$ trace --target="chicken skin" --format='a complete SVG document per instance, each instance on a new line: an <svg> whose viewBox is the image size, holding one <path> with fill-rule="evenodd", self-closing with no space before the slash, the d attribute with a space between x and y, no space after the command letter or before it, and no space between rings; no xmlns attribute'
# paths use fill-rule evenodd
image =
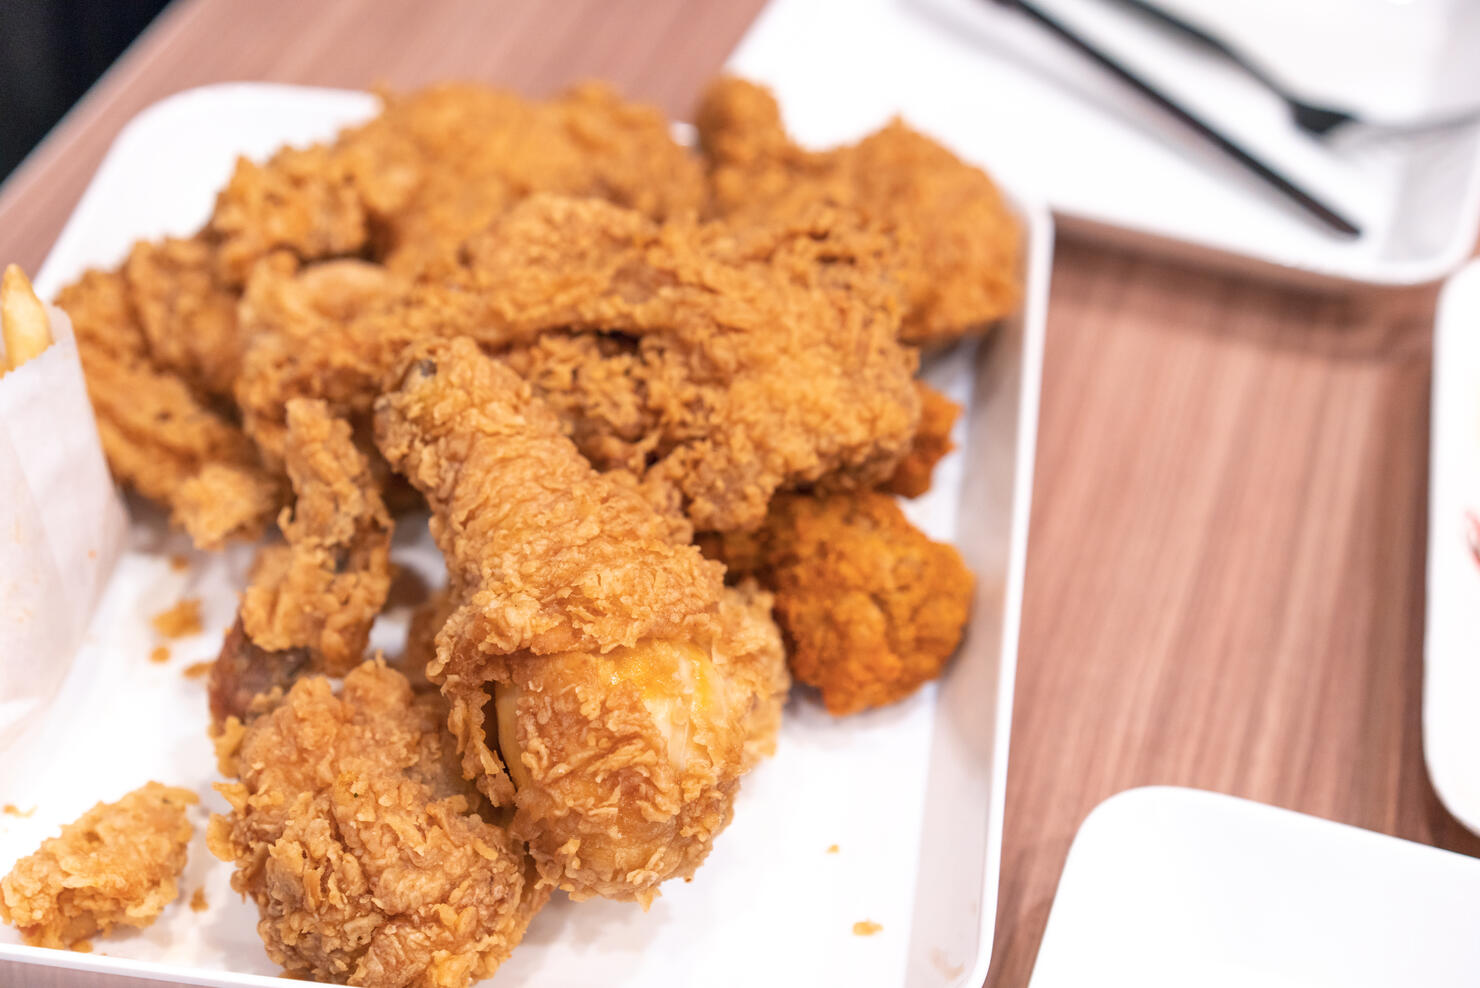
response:
<svg viewBox="0 0 1480 988"><path fill-rule="evenodd" d="M193 830L185 810L199 801L193 792L151 782L111 804L99 803L56 836L45 841L37 852L19 861L0 883L0 918L18 927L27 944L58 948L78 947L90 936L107 933L116 926L147 927L178 894L178 878L183 870Z"/></svg>
<svg viewBox="0 0 1480 988"><path fill-rule="evenodd" d="M517 375L466 339L423 343L411 349L392 388L376 404L376 437L386 459L425 495L433 511L432 532L447 560L451 592L457 604L436 638L436 655L426 672L452 703L450 726L460 745L463 771L498 805L514 804L513 834L528 841L542 881L580 898L595 895L648 903L671 876L691 877L730 818L740 777L772 746L787 683L779 634L769 617L770 596L752 587L726 591L721 568L690 545L673 541L673 524L634 485L596 472L563 434L560 421Z"/></svg>
<svg viewBox="0 0 1480 988"><path fill-rule="evenodd" d="M492 974L518 943L549 892L536 886L521 844L492 822L480 795L461 778L452 741L445 731L446 705L437 693L414 694L404 677L377 660L351 670L338 697L321 675L298 680L277 705L231 737L221 759L240 770L240 782L217 785L232 807L229 815L212 817L208 838L212 853L235 866L232 887L255 901L263 917L257 928L269 956L291 975L373 988L460 988Z"/></svg>
<svg viewBox="0 0 1480 988"><path fill-rule="evenodd" d="M777 102L766 88L737 78L722 78L711 85L701 101L696 120L702 149L708 159L712 211L735 224L771 222L823 203L852 208L892 233L897 243L896 272L907 288L908 306L900 333L907 342L934 346L985 328L1015 309L1019 302L1021 233L992 180L982 171L964 163L942 146L896 120L856 144L818 153L799 148L786 134Z"/></svg>
<svg viewBox="0 0 1480 988"><path fill-rule="evenodd" d="M709 550L727 563L732 574L753 575L775 592L775 613L786 637L791 671L798 681L818 687L827 710L839 716L894 703L939 675L957 647L969 613L974 580L953 546L932 541L908 522L893 497L878 491L825 496L783 495L774 500L765 525L755 532L733 534L711 542Z"/></svg>

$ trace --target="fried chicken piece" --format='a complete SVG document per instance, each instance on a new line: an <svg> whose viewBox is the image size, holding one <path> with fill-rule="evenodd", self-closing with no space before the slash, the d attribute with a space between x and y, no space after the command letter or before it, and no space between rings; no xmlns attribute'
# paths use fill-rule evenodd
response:
<svg viewBox="0 0 1480 988"><path fill-rule="evenodd" d="M460 988L490 975L508 956L549 894L533 882L522 846L490 819L479 794L461 778L452 741L445 729L446 705L437 693L414 694L403 676L376 660L351 670L336 697L327 678L316 676L297 681L280 704L246 725L229 757L241 771L241 782L217 784L232 808L228 816L213 816L207 838L212 853L235 866L231 887L255 901L263 917L257 927L269 957L292 975L374 988Z"/></svg>
<svg viewBox="0 0 1480 988"><path fill-rule="evenodd" d="M909 306L901 331L906 342L935 345L983 329L1014 310L1020 302L1020 230L989 176L963 162L945 148L896 120L857 144L819 153L798 148L786 135L776 100L766 88L734 77L714 82L703 97L696 119L702 149L708 158L712 210L736 223L768 222L824 202L856 209L894 233L898 243L897 272L908 287Z"/></svg>
<svg viewBox="0 0 1480 988"><path fill-rule="evenodd" d="M240 363L242 346L236 327L237 294L217 281L214 249L201 236L189 239L166 238L158 242L139 241L132 249L122 268L153 367L177 373L198 393L229 397Z"/></svg>
<svg viewBox="0 0 1480 988"><path fill-rule="evenodd" d="M221 256L227 277L242 285L256 260L282 248L304 260L367 253L402 271L413 272L448 255L525 196L541 191L600 197L656 218L698 213L706 194L698 158L673 140L666 120L656 109L624 101L609 87L594 82L573 87L550 101L530 101L510 92L468 83L449 83L386 99L382 112L367 124L345 131L332 143L303 150L285 149L261 166L243 161L219 199L209 229L222 240Z"/></svg>
<svg viewBox="0 0 1480 988"><path fill-rule="evenodd" d="M209 406L178 373L157 368L123 273L91 271L59 293L57 302L71 317L103 448L115 479L171 509L173 519L188 531L199 547L217 547L229 538L257 538L281 503L281 486L273 475L263 469L250 441L230 421Z"/></svg>
<svg viewBox="0 0 1480 988"><path fill-rule="evenodd" d="M935 465L956 447L950 436L962 409L960 405L918 380L917 387L921 400L921 414L917 430L908 451L898 464L893 474L882 489L907 498L917 497L929 490Z"/></svg>
<svg viewBox="0 0 1480 988"><path fill-rule="evenodd" d="M147 927L178 895L178 878L184 869L192 828L186 816L186 807L198 803L195 793L151 782L113 803L96 805L29 856L20 860L0 884L0 918L16 926L29 945L58 948L74 947L95 934L106 934L116 926Z"/></svg>
<svg viewBox="0 0 1480 988"><path fill-rule="evenodd" d="M528 841L542 880L581 898L596 895L648 903L670 876L691 876L728 820L740 777L773 742L787 682L778 633L767 613L768 596L755 589L724 591L721 570L688 544L672 542L673 526L633 483L597 473L562 434L560 421L509 368L482 354L471 339L426 342L411 349L396 386L376 403L376 438L388 460L424 493L433 510L432 532L446 558L456 609L441 628L428 674L453 704L449 723L461 749L463 770L497 805L514 802L513 834ZM485 722L492 698L497 725ZM504 758L490 746L495 732Z"/></svg>
<svg viewBox="0 0 1480 988"><path fill-rule="evenodd" d="M752 574L775 592L775 612L786 638L792 674L800 681L819 688L828 711L840 716L896 702L939 675L957 647L969 614L974 579L953 546L932 541L907 521L893 497L877 491L826 496L782 495L774 500L765 525L754 533L733 534L711 542L712 552L729 565L731 574Z"/></svg>
<svg viewBox="0 0 1480 988"><path fill-rule="evenodd" d="M307 648L317 668L339 676L361 660L373 621L383 607L391 584L390 549L392 522L365 456L354 446L349 424L332 416L324 402L297 399L287 405L287 471L296 494L292 509L284 509L279 524L287 543L261 549L241 605L241 622L250 640L272 653Z"/></svg>
<svg viewBox="0 0 1480 988"><path fill-rule="evenodd" d="M321 397L345 418L363 415L405 347L428 337L468 335L493 348L534 347L525 368L565 417L585 453L604 470L622 466L679 492L688 516L697 528L724 530L760 523L771 494L778 488L823 483L865 487L887 479L915 432L920 403L911 378L918 358L897 342L898 291L881 267L888 241L853 225L848 215L820 211L801 222L737 236L726 227L652 223L640 214L598 201L535 195L466 246L463 266L372 300L350 321L314 317L301 306L264 301L284 293L264 282L254 318L260 321L236 392L249 430L262 443L281 430L282 407L293 396ZM546 333L601 334L606 341L559 347Z"/></svg>

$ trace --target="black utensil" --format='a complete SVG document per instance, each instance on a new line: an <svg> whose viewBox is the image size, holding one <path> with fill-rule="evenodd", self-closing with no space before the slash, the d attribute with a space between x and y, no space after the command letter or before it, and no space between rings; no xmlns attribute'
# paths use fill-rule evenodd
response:
<svg viewBox="0 0 1480 988"><path fill-rule="evenodd" d="M1360 228L1313 195L1171 98L1029 0L993 0L1000 5L1020 11L1138 91L1189 128L1196 132L1334 231L1349 237L1360 237Z"/></svg>
<svg viewBox="0 0 1480 988"><path fill-rule="evenodd" d="M1433 118L1390 123L1367 120L1350 111L1311 102L1298 97L1286 85L1256 60L1215 35L1148 0L1108 0L1180 34L1230 61L1286 103L1297 126L1314 135L1324 136L1341 127L1351 124L1362 124L1396 132L1417 132L1442 128L1480 119L1480 107Z"/></svg>

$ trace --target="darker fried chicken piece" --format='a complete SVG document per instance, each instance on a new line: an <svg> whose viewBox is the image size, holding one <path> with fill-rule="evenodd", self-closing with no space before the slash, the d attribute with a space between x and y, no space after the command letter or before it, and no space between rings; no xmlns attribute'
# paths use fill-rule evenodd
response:
<svg viewBox="0 0 1480 988"><path fill-rule="evenodd" d="M392 522L364 454L353 444L349 423L333 418L325 403L300 398L288 404L286 466L296 496L292 509L285 509L279 523L287 544L266 546L260 551L241 605L241 622L250 640L270 653L306 648L317 669L339 676L361 660L373 621L384 605L391 584L390 549Z"/></svg>
<svg viewBox="0 0 1480 988"><path fill-rule="evenodd" d="M849 216L823 210L785 226L737 235L724 226L656 225L637 213L598 201L538 195L519 205L466 247L461 267L373 300L348 322L316 318L299 307L262 304L262 320L237 391L251 433L259 438L279 431L284 402L294 396L323 397L340 416L363 416L404 347L427 337L469 335L490 347L530 350L509 358L538 383L589 457L602 469L624 467L678 491L690 520L701 529L728 530L758 523L775 489L803 485L868 486L888 478L915 431L920 403L911 379L917 357L897 342L897 290L882 267L888 241L853 225ZM601 337L561 344L550 331Z"/></svg>
<svg viewBox="0 0 1480 988"><path fill-rule="evenodd" d="M730 817L739 778L772 745L787 682L778 633L766 613L771 598L753 587L726 591L720 569L687 543L674 542L672 522L650 504L635 484L597 473L563 435L560 422L519 377L464 338L412 347L393 387L376 404L376 437L389 462L424 493L433 511L432 531L446 559L454 608L441 628L427 673L453 704L449 724L461 745L463 770L497 804L514 802L513 833L529 842L542 879L580 898L595 895L649 902L667 877L691 876Z"/></svg>
<svg viewBox="0 0 1480 988"><path fill-rule="evenodd" d="M953 546L932 541L908 522L892 497L878 491L827 496L781 495L774 500L765 525L755 532L731 535L709 542L709 549L729 566L732 575L753 575L775 592L775 613L786 637L792 674L800 681L818 687L828 711L839 716L896 702L939 675L956 648L968 616L974 580Z"/></svg>
<svg viewBox="0 0 1480 988"><path fill-rule="evenodd" d="M149 498L170 507L173 519L188 531L198 546L214 547L231 538L258 538L282 501L282 488L276 477L262 468L250 441L177 372L159 367L152 354L126 278L122 274L90 271L59 294L58 303L71 317L103 448L115 478Z"/></svg>
<svg viewBox="0 0 1480 988"><path fill-rule="evenodd" d="M908 289L908 308L901 331L905 341L935 345L984 328L1014 310L1019 302L1020 231L992 181L980 170L964 163L946 149L897 120L854 145L818 153L799 148L787 137L775 98L762 86L734 78L722 78L710 86L696 115L701 145L708 159L712 210L736 224L769 223L823 203L854 209L894 234L897 244L896 270Z"/></svg>
<svg viewBox="0 0 1480 988"><path fill-rule="evenodd" d="M338 697L320 675L298 681L277 706L253 720L222 754L240 769L241 782L217 785L232 807L228 816L213 816L208 834L210 851L235 867L231 886L256 903L263 917L257 928L270 958L292 975L374 988L460 988L492 974L522 938L532 917L549 895L534 884L522 845L493 822L479 794L461 778L451 737L445 731L446 706L437 693L413 693L403 676L376 660L351 670Z"/></svg>
<svg viewBox="0 0 1480 988"><path fill-rule="evenodd" d="M146 927L178 896L178 877L184 868L192 830L185 809L199 801L193 792L151 782L111 804L97 804L28 857L21 859L0 883L0 918L16 926L29 945L58 948L76 947L94 934L107 933L117 926Z"/></svg>
<svg viewBox="0 0 1480 988"><path fill-rule="evenodd" d="M920 496L929 490L935 465L956 447L950 435L961 412L961 406L922 382L917 381L917 387L921 400L921 414L916 433L905 456L899 462L893 474L882 489L901 496L912 498Z"/></svg>
<svg viewBox="0 0 1480 988"><path fill-rule="evenodd" d="M235 730L267 704L273 703L302 675L312 671L312 661L307 648L297 648L279 652L272 652L254 643L244 629L239 617L227 634L217 660L212 663L208 684L208 698L213 735L219 736L233 718L237 723ZM265 698L263 705L256 702L259 696ZM222 774L235 775L233 769Z"/></svg>

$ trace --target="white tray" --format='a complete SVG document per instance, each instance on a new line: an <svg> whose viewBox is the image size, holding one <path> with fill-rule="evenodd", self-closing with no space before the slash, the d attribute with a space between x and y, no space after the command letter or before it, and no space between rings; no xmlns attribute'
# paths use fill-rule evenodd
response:
<svg viewBox="0 0 1480 988"><path fill-rule="evenodd" d="M775 87L794 133L810 145L852 140L897 111L969 157L990 162L1015 189L1036 188L1066 227L1124 243L1291 279L1406 284L1438 280L1464 261L1480 229L1480 125L1409 141L1339 140L1329 147L1297 131L1280 103L1239 72L1100 0L1039 0L1058 15L1359 222L1366 232L1354 242L1335 237L1057 38L991 0L772 0L731 57L729 68ZM1480 6L1468 0L1429 0L1401 5L1385 0L1161 0L1266 56L1279 72L1317 89L1319 83L1374 112L1408 115L1453 108L1454 96L1480 101ZM1308 43L1292 45L1282 25L1303 19Z"/></svg>
<svg viewBox="0 0 1480 988"><path fill-rule="evenodd" d="M1123 792L1102 803L1085 819L1068 854L1029 988L1391 988L1474 988L1480 978L1480 860L1225 795L1157 786Z"/></svg>
<svg viewBox="0 0 1480 988"><path fill-rule="evenodd" d="M962 400L977 394L959 438L967 449L942 462L935 490L907 508L935 537L956 538L980 581L973 622L961 653L942 682L887 710L835 722L812 701L789 705L777 755L744 780L733 823L693 883L669 883L648 915L625 903L552 901L495 980L500 986L539 985L980 985L989 961L996 907L1002 812L1052 237L1046 208L1015 198L1029 238L1025 311L982 348L963 347L930 369L932 380ZM0 800L38 809L28 820L0 815L0 871L98 799L111 799L151 778L196 789L218 811L202 684L180 675L186 663L213 657L233 613L249 552L194 556L190 572L173 572L167 559L182 543L141 522L44 730L0 754ZM136 237L188 232L203 221L238 152L262 156L283 142L322 138L373 110L365 94L240 83L185 92L145 111L120 135L36 281L46 296L89 264L115 264ZM199 837L191 850L183 893L203 885L211 908L199 915L177 904L146 932L96 941L92 956L23 947L11 928L0 928L0 984L38 982L37 964L70 969L68 985L102 984L81 971L211 985L280 985L255 933L256 911L228 891L229 869L211 858ZM147 617L188 594L204 599L206 633L175 644L169 665L151 665ZM415 539L407 525L393 554L420 567L436 558L428 538ZM397 649L395 620L380 622L375 643ZM881 923L884 931L866 939L851 932L860 919Z"/></svg>
<svg viewBox="0 0 1480 988"><path fill-rule="evenodd" d="M1439 302L1433 349L1423 721L1425 759L1436 793L1454 816L1473 832L1480 833L1480 564L1472 538L1480 539L1480 261L1467 266L1447 283Z"/></svg>

